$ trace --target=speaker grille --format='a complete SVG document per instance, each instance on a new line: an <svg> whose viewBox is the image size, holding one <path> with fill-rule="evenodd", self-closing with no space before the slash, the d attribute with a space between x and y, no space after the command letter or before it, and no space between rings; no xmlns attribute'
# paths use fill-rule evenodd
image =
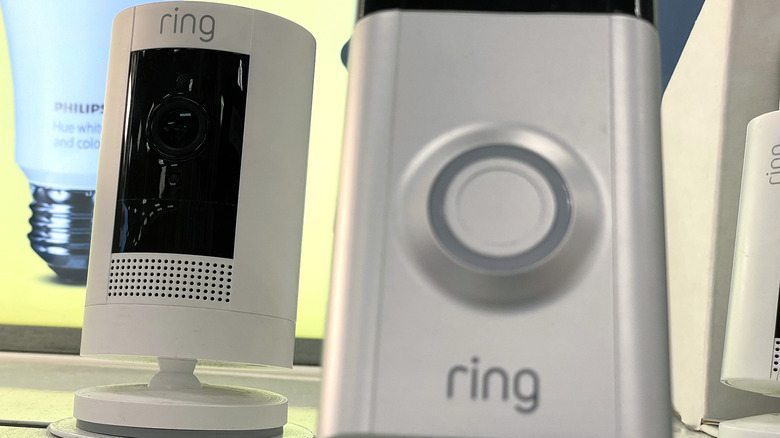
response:
<svg viewBox="0 0 780 438"><path fill-rule="evenodd" d="M227 308L231 300L233 272L232 260L221 258L172 254L141 253L112 254L107 293L109 302L190 305L198 303L198 307L208 307Z"/></svg>

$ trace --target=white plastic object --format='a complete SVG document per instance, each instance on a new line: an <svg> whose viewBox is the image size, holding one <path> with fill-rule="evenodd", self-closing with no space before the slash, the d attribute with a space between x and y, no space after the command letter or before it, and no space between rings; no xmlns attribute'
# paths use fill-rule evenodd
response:
<svg viewBox="0 0 780 438"><path fill-rule="evenodd" d="M186 358L292 367L312 89L315 41L300 25L272 14L236 6L201 2L162 2L132 7L115 16L109 62L106 100L81 349L81 355ZM130 91L143 89L143 84L133 82L130 61L134 54L152 52L158 49L185 50L246 55L249 66L238 67L239 78L232 81L246 97L244 120L236 120L227 135L241 138L240 172L219 173L218 178L237 178L237 201L232 255L215 257L168 249L158 252L116 252L112 246L117 238L115 223L126 220L118 212L121 166L127 155L125 123L136 103ZM218 70L218 65L203 65L182 76L180 85L205 83L209 78L197 76ZM165 202L144 217L128 207L126 215L134 215L136 222L155 219L170 204ZM187 164L187 160L164 162L168 173ZM161 193L176 182L158 174ZM212 110L209 121L213 125L223 117ZM202 149L223 147L208 140ZM188 92L171 86L171 94ZM177 184L189 184L183 173ZM225 107L224 117L236 111ZM222 91L213 84L210 94ZM160 68L170 64L161 59Z"/></svg>
<svg viewBox="0 0 780 438"><path fill-rule="evenodd" d="M77 421L73 416L62 420L51 423L48 428L49 433L61 438L116 438L116 435L109 435L90 432L82 430L77 427ZM282 434L268 437L269 438L315 438L313 432L306 428L296 424L290 423L284 426Z"/></svg>
<svg viewBox="0 0 780 438"><path fill-rule="evenodd" d="M96 434L142 437L193 435L267 438L280 434L287 421L287 398L259 389L202 385L193 372L198 359L292 367L314 57L314 39L303 27L280 17L251 9L206 2L162 2L129 8L115 16L112 37L81 350L81 355L159 358L160 372L147 384L113 385L77 390L74 405L76 428Z"/></svg>
<svg viewBox="0 0 780 438"><path fill-rule="evenodd" d="M74 415L79 422L106 427L148 429L192 430L225 433L232 431L261 430L280 428L287 422L287 399L280 395L263 390L202 385L192 373L195 367L195 361L160 358L160 370L151 380L149 384L113 385L83 389L75 392Z"/></svg>
<svg viewBox="0 0 780 438"><path fill-rule="evenodd" d="M718 429L718 438L780 438L780 414L764 414L756 416L720 422Z"/></svg>
<svg viewBox="0 0 780 438"><path fill-rule="evenodd" d="M780 111L774 111L757 117L748 124L745 151L733 271L725 340L721 380L728 385L745 390L772 396L780 396L780 327L778 323L778 297L780 293L780 227L778 221L780 210Z"/></svg>
<svg viewBox="0 0 780 438"><path fill-rule="evenodd" d="M780 228L777 220L780 209L780 110L757 116L749 122L747 130L732 277L721 378L722 382L733 387L774 397L780 396ZM722 438L780 438L780 414L765 414L720 423L718 436Z"/></svg>

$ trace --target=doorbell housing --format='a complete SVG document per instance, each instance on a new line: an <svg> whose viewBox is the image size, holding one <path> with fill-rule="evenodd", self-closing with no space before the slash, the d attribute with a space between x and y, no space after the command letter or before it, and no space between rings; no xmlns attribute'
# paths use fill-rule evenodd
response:
<svg viewBox="0 0 780 438"><path fill-rule="evenodd" d="M264 12L213 3L171 2L139 6L122 11L114 20L81 353L85 355L159 358L162 372L191 374L196 360L292 367L315 45L312 35L293 22ZM241 404L254 402L249 390L230 393L220 401L195 408L177 399L173 390L166 386L161 400L143 402L129 410L127 397L141 397L147 390L106 388L80 391L76 396L75 417L83 424L139 428L203 430L222 433L282 427L286 420L286 398L270 395L277 407L272 420ZM194 391L205 399L222 394L211 386Z"/></svg>
<svg viewBox="0 0 780 438"><path fill-rule="evenodd" d="M350 45L348 106L336 231L330 311L324 356L319 436L554 437L669 437L671 432L659 116L660 98L658 46L650 2L536 2L456 2L449 9L434 1L365 2Z"/></svg>

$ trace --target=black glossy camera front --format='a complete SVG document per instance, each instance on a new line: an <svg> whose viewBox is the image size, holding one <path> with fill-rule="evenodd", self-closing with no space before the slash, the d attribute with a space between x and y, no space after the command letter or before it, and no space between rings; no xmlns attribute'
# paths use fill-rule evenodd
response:
<svg viewBox="0 0 780 438"><path fill-rule="evenodd" d="M233 257L247 91L249 55L202 49L163 48L131 52L126 116L119 179L113 246L113 253L145 252L186 254L228 258Z"/></svg>
<svg viewBox="0 0 780 438"><path fill-rule="evenodd" d="M198 152L205 143L206 135L208 131L208 116L205 110L196 102L180 96L174 96L165 99L155 107L149 117L148 130L148 136L151 140L151 144L162 155L171 160L179 160L188 158Z"/></svg>

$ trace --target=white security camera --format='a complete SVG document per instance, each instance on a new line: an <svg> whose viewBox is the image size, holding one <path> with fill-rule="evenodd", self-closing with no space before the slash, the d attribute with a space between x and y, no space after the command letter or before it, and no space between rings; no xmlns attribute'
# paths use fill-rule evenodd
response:
<svg viewBox="0 0 780 438"><path fill-rule="evenodd" d="M780 268L780 229L775 213L780 205L780 110L758 116L749 122L747 129L730 296L725 338L721 378L724 383L733 387L770 396L780 397ZM757 416L720 422L719 438L765 438L780 437L780 414L765 414Z"/></svg>
<svg viewBox="0 0 780 438"><path fill-rule="evenodd" d="M76 393L74 412L78 428L91 433L147 437L152 429L200 431L210 436L262 432L269 436L279 433L287 420L286 398L263 391L202 385L192 373L197 360L292 367L315 45L313 37L301 27L275 15L239 7L197 2L164 2L125 9L115 18L112 38L81 351L84 356L159 358L161 372L147 385L108 386L82 390Z"/></svg>

